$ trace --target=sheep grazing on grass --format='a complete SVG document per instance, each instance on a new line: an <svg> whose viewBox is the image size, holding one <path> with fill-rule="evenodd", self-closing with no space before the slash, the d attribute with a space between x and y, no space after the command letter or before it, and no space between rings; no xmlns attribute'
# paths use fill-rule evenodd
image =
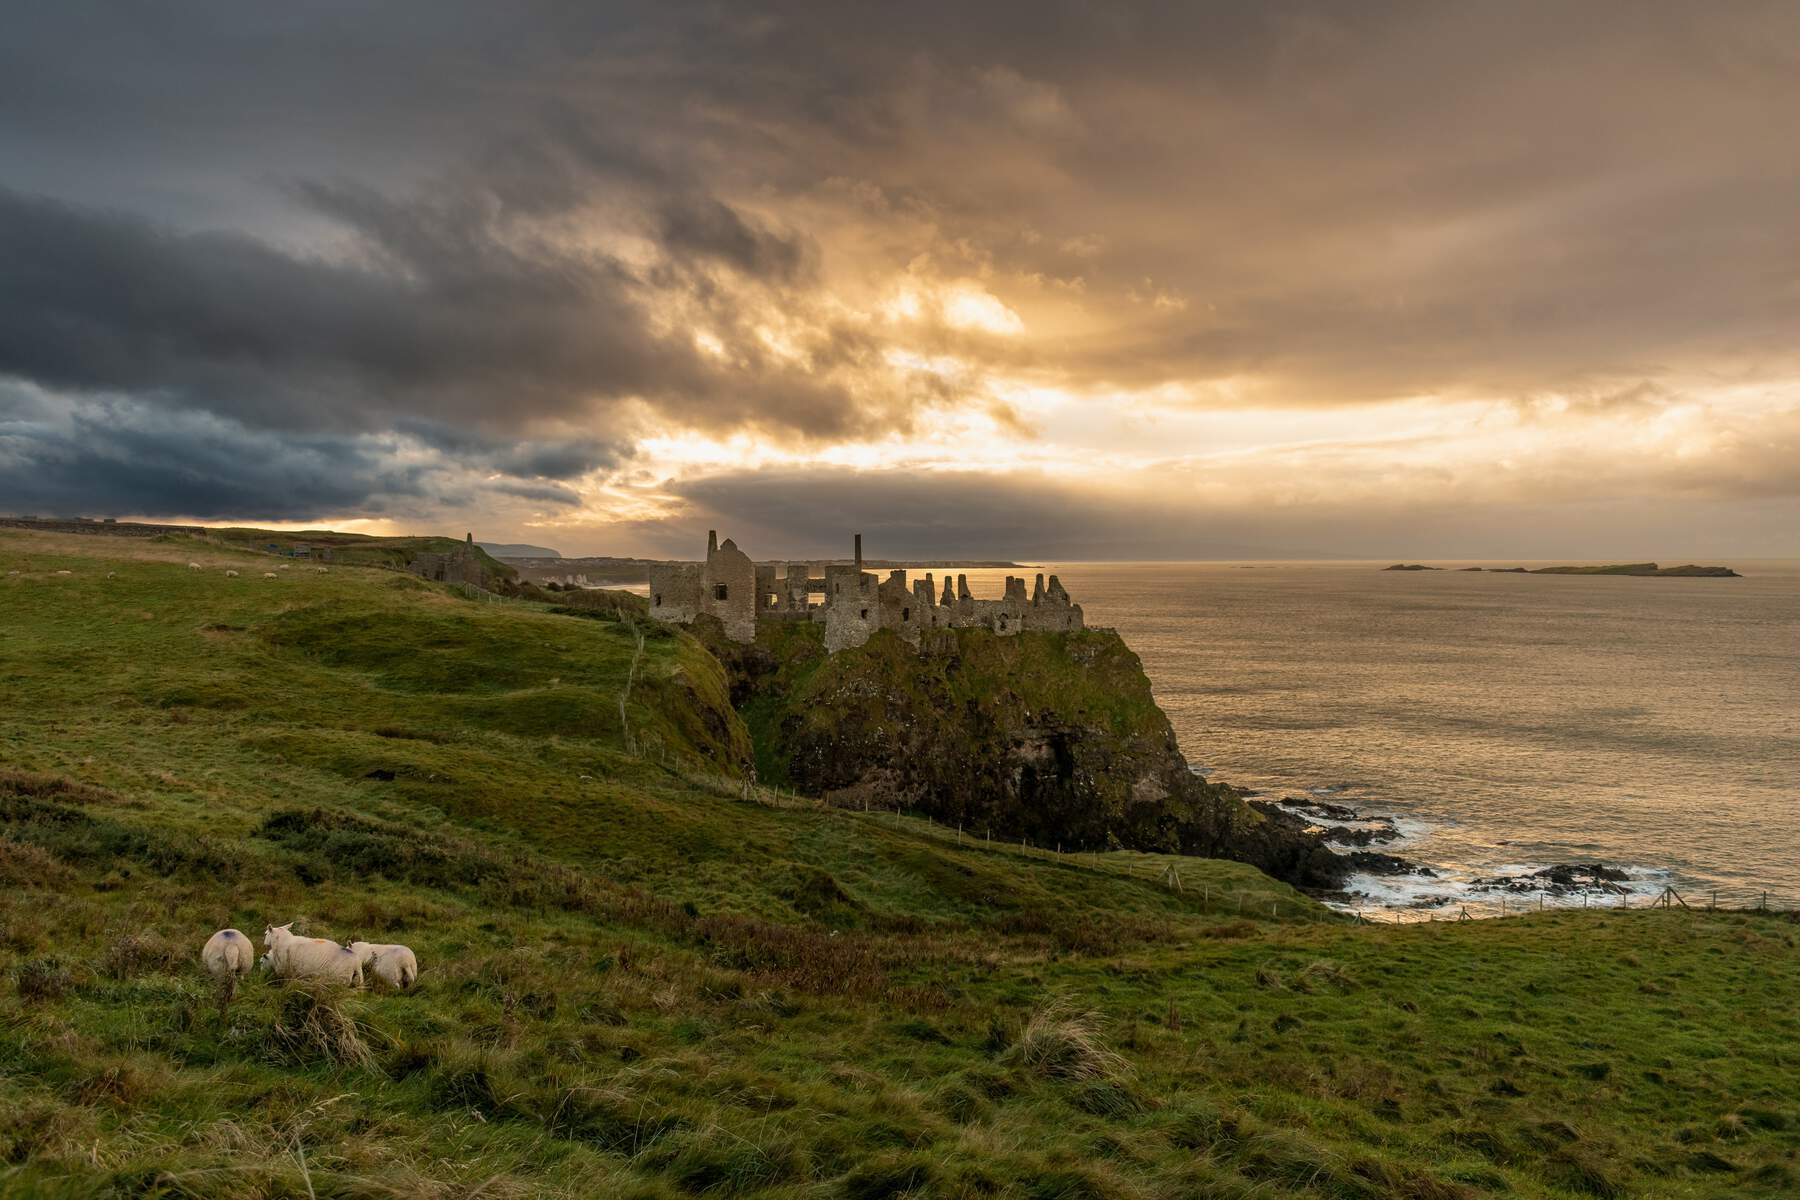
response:
<svg viewBox="0 0 1800 1200"><path fill-rule="evenodd" d="M200 563L190 561L187 565L187 568L191 571L199 571L203 569Z"/></svg>
<svg viewBox="0 0 1800 1200"><path fill-rule="evenodd" d="M223 1020L226 1008L235 993L239 980L250 973L255 955L253 945L247 935L234 928L225 928L214 933L203 946L201 957L204 967L218 985L220 1013Z"/></svg>
<svg viewBox="0 0 1800 1200"><path fill-rule="evenodd" d="M265 929L264 942L270 969L276 977L286 979L311 978L360 987L363 982L362 959L348 949L329 939L299 937L291 932L291 922L279 927L272 926Z"/></svg>
<svg viewBox="0 0 1800 1200"><path fill-rule="evenodd" d="M117 573L114 571L110 571L105 575L108 580L117 578Z"/></svg>
<svg viewBox="0 0 1800 1200"><path fill-rule="evenodd" d="M286 571L291 569L291 564L284 563L279 566L278 570Z"/></svg>
<svg viewBox="0 0 1800 1200"><path fill-rule="evenodd" d="M225 577L230 578L235 578L239 576L239 572L234 569L229 569L224 572Z"/></svg>
<svg viewBox="0 0 1800 1200"><path fill-rule="evenodd" d="M65 569L54 572L57 576L70 576L74 573L70 570Z"/></svg>
<svg viewBox="0 0 1800 1200"><path fill-rule="evenodd" d="M327 573L328 568L321 566L314 568L319 573Z"/></svg>
<svg viewBox="0 0 1800 1200"><path fill-rule="evenodd" d="M411 986L418 976L418 964L413 951L406 946L398 944L375 944L364 941L353 941L348 949L357 956L367 978L370 973L396 989L403 990Z"/></svg>
<svg viewBox="0 0 1800 1200"><path fill-rule="evenodd" d="M277 579L278 577L276 573L272 571L262 573L264 579Z"/></svg>

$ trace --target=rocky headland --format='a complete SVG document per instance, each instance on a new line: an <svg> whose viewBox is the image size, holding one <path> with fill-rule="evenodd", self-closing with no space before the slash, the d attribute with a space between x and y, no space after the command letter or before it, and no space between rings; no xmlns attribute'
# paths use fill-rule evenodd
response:
<svg viewBox="0 0 1800 1200"><path fill-rule="evenodd" d="M842 805L905 809L980 835L1072 851L1128 849L1235 858L1299 887L1335 891L1363 866L1329 848L1323 835L1301 818L1246 801L1247 794L1192 772L1135 654L1113 630L998 636L984 629L931 630L918 650L884 630L863 646L827 656L817 624L766 626L750 646L708 635L704 622L696 627L730 673L735 703L756 742L758 777L765 783L787 784Z"/></svg>

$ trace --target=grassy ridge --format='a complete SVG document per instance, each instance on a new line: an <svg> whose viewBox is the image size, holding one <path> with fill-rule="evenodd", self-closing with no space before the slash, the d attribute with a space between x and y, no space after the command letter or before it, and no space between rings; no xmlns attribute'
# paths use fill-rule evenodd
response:
<svg viewBox="0 0 1800 1200"><path fill-rule="evenodd" d="M391 572L347 569L260 578L271 559L191 546L0 534L0 1192L8 1194L1013 1196L1017 1197L1779 1195L1792 1191L1800 1148L1797 927L1775 915L1569 912L1478 924L1374 928L1242 918L1215 897L1243 893L1249 915L1295 895L1240 864L1184 860L1185 890L922 834L912 823L741 803L730 778L751 748L712 659L686 635L646 636L626 712L641 755L628 754L617 703L638 648L636 623L560 614L541 604L478 604ZM294 918L322 933L408 941L425 965L417 992L336 997L254 981L220 1023L193 959L207 932Z"/></svg>

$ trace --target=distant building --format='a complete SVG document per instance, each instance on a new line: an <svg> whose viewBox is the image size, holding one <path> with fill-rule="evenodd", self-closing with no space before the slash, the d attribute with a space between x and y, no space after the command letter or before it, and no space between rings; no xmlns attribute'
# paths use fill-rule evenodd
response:
<svg viewBox="0 0 1800 1200"><path fill-rule="evenodd" d="M1028 598L1024 578L1007 577L1001 600L976 600L969 591L966 574L944 579L941 596L931 573L909 585L906 570L891 570L885 580L863 570L862 535L856 534L854 566L826 565L823 578L814 578L807 563L789 563L780 577L774 565L758 566L728 538L722 545L712 530L704 562L654 565L650 569L651 617L684 624L705 613L721 620L727 635L740 642L754 641L759 623L806 620L823 623L828 652L864 644L878 629L891 629L916 646L928 629L982 627L1002 635L1031 631L1066 632L1085 628L1083 610L1073 603L1057 577L1039 574Z"/></svg>

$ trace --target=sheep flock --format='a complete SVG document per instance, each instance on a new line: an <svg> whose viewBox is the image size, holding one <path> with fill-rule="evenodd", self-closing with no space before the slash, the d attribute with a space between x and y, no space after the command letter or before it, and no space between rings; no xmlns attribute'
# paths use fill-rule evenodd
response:
<svg viewBox="0 0 1800 1200"><path fill-rule="evenodd" d="M401 944L354 941L347 946L326 938L295 935L291 923L266 927L263 937L264 953L259 961L250 937L235 928L218 929L206 942L201 951L202 965L218 986L221 1017L241 983L258 966L280 979L308 980L359 988L375 979L399 990L410 988L420 973L415 952Z"/></svg>

